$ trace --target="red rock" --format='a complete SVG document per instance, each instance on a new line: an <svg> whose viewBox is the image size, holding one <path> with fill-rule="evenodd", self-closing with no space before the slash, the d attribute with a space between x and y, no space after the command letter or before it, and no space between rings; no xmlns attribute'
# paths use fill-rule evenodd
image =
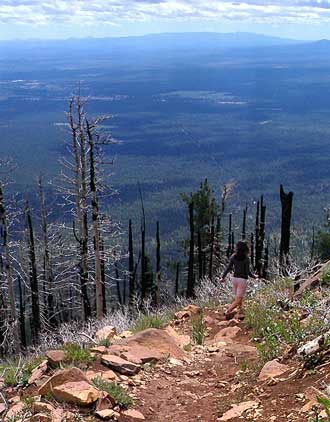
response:
<svg viewBox="0 0 330 422"><path fill-rule="evenodd" d="M82 406L87 406L92 404L96 402L102 395L102 393L87 382L85 381L79 381L75 382L69 382L53 387L52 394L57 400L65 402Z"/></svg>
<svg viewBox="0 0 330 422"><path fill-rule="evenodd" d="M2 403L0 403L0 415L2 415L6 410L6 406Z"/></svg>
<svg viewBox="0 0 330 422"><path fill-rule="evenodd" d="M43 375L47 372L48 366L48 360L44 360L38 367L33 370L31 375L28 381L28 384L32 384L35 383L42 378Z"/></svg>
<svg viewBox="0 0 330 422"><path fill-rule="evenodd" d="M262 369L258 377L259 382L260 381L265 381L269 379L277 377L283 374L289 370L290 368L286 365L279 363L276 359L266 363Z"/></svg>
<svg viewBox="0 0 330 422"><path fill-rule="evenodd" d="M167 356L173 357L177 359L184 359L185 355L184 351L180 348L173 337L168 334L165 330L159 329L151 328L140 332L128 338L117 341L115 345L110 347L115 347L119 348L119 346L123 347L125 346L129 347L129 350L134 350L134 347L138 346L142 346L152 350L153 352L157 351Z"/></svg>
<svg viewBox="0 0 330 422"><path fill-rule="evenodd" d="M108 409L113 409L116 403L114 399L108 394L104 392L101 392L101 395L98 400L96 404L96 410L98 411L102 411Z"/></svg>
<svg viewBox="0 0 330 422"><path fill-rule="evenodd" d="M201 314L202 310L201 308L195 305L191 304L187 306L182 310L189 312L191 316L192 315L197 315Z"/></svg>
<svg viewBox="0 0 330 422"><path fill-rule="evenodd" d="M6 419L4 419L10 421L10 418L14 419L21 413L24 408L24 404L20 402L13 405L8 411L5 416Z"/></svg>
<svg viewBox="0 0 330 422"><path fill-rule="evenodd" d="M248 401L246 402L241 403L238 405L233 405L231 409L225 413L222 417L217 420L219 421L228 421L241 417L245 411L258 407L258 403L254 401Z"/></svg>
<svg viewBox="0 0 330 422"><path fill-rule="evenodd" d="M87 371L86 374L88 381L92 382L94 378L101 378L107 381L114 381L118 380L118 376L110 369L103 371L98 371L96 372L92 370Z"/></svg>
<svg viewBox="0 0 330 422"><path fill-rule="evenodd" d="M116 329L115 327L111 326L106 326L96 332L95 336L98 341L106 340L110 340L117 334Z"/></svg>
<svg viewBox="0 0 330 422"><path fill-rule="evenodd" d="M41 396L51 393L54 387L70 382L88 381L84 373L80 369L76 368L69 368L62 370L58 371L51 377L40 387L38 391Z"/></svg>
<svg viewBox="0 0 330 422"><path fill-rule="evenodd" d="M156 350L152 350L148 348L141 346L134 346L130 350L121 352L120 357L126 360L134 363L140 365L147 363L153 362L155 363L162 360L166 359L167 355L161 353Z"/></svg>
<svg viewBox="0 0 330 422"><path fill-rule="evenodd" d="M241 330L241 328L237 326L233 326L235 327L226 327L222 329L215 335L214 339L216 340L220 338L228 338L232 339L236 337Z"/></svg>
<svg viewBox="0 0 330 422"><path fill-rule="evenodd" d="M52 422L52 416L48 414L40 413L36 413L38 414L34 414L29 420L31 422Z"/></svg>
<svg viewBox="0 0 330 422"><path fill-rule="evenodd" d="M105 409L103 410L95 411L95 415L100 418L104 420L107 420L111 419L115 416L119 417L119 414L113 410L111 409Z"/></svg>
<svg viewBox="0 0 330 422"><path fill-rule="evenodd" d="M96 346L98 347L93 347L91 350L91 352L99 354L106 354L108 351L107 347L103 346Z"/></svg>
<svg viewBox="0 0 330 422"><path fill-rule="evenodd" d="M123 411L120 415L119 422L136 422L145 421L145 416L144 418L143 414L136 410L130 409L129 410Z"/></svg>
<svg viewBox="0 0 330 422"><path fill-rule="evenodd" d="M65 352L62 350L50 350L46 352L46 356L51 366L57 366L61 363L65 361Z"/></svg>
<svg viewBox="0 0 330 422"><path fill-rule="evenodd" d="M183 348L191 343L191 339L189 335L179 334L174 328L169 325L165 328L165 331L172 337L173 337L175 341L180 348Z"/></svg>
<svg viewBox="0 0 330 422"><path fill-rule="evenodd" d="M115 371L123 375L133 375L137 374L140 370L140 366L114 355L103 355L101 359L101 362Z"/></svg>

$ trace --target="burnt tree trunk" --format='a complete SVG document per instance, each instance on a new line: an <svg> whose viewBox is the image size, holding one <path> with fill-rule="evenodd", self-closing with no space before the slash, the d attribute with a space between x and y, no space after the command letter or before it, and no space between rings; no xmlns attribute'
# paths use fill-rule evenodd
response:
<svg viewBox="0 0 330 422"><path fill-rule="evenodd" d="M18 277L18 281L19 301L19 316L20 332L21 342L22 348L26 348L27 344L26 330L25 319L25 288L23 291L21 279L22 278Z"/></svg>
<svg viewBox="0 0 330 422"><path fill-rule="evenodd" d="M280 253L279 261L282 268L289 264L289 260L290 246L291 226L292 210L293 196L293 192L285 193L282 185L280 185L280 197L282 210L281 227Z"/></svg>
<svg viewBox="0 0 330 422"><path fill-rule="evenodd" d="M27 236L28 247L29 265L29 277L31 293L32 317L30 321L32 338L35 344L38 342L39 334L41 326L40 315L39 294L38 279L36 259L35 244L33 225L32 220L30 208L27 201L25 211L26 224Z"/></svg>
<svg viewBox="0 0 330 422"><path fill-rule="evenodd" d="M53 292L54 278L49 246L48 226L47 215L46 203L44 191L41 176L39 179L39 193L41 212L41 221L43 237L43 244L44 266L44 276L46 292L45 291L46 300L44 306L47 308L46 313L49 322L51 326L55 327L57 324L54 308L54 301Z"/></svg>
<svg viewBox="0 0 330 422"><path fill-rule="evenodd" d="M161 249L160 236L160 232L159 221L157 221L156 228L156 276L155 297L155 304L158 305L160 304L160 294L161 274Z"/></svg>
<svg viewBox="0 0 330 422"><path fill-rule="evenodd" d="M86 119L87 134L88 138L89 150L90 190L92 209L92 220L93 234L95 277L96 306L96 315L97 319L102 319L104 316L103 308L104 302L103 294L102 277L101 247L100 231L99 224L99 204L97 190L95 159L95 143L93 133L93 129Z"/></svg>
<svg viewBox="0 0 330 422"><path fill-rule="evenodd" d="M189 218L190 234L189 253L188 268L187 287L186 296L189 298L194 297L195 292L195 288L194 283L195 285L194 268L194 236L195 238L194 229L194 205L192 201L189 205Z"/></svg>
<svg viewBox="0 0 330 422"><path fill-rule="evenodd" d="M130 218L129 223L129 233L128 258L129 284L129 304L132 304L134 298L135 290L135 278L134 261L133 240L132 226L132 222Z"/></svg>

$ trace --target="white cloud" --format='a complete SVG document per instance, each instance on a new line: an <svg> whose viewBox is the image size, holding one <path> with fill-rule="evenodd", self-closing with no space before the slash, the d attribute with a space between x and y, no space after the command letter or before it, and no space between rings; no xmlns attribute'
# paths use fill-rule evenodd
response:
<svg viewBox="0 0 330 422"><path fill-rule="evenodd" d="M16 24L23 23L41 25L52 23L99 24L113 24L128 20L132 21L169 20L192 20L196 19L215 20L226 20L276 24L284 22L301 23L320 23L330 21L330 0L268 0L254 0L236 1L224 0L220 1L212 0L207 1L189 0L1 0L0 7L0 23L11 23Z"/></svg>

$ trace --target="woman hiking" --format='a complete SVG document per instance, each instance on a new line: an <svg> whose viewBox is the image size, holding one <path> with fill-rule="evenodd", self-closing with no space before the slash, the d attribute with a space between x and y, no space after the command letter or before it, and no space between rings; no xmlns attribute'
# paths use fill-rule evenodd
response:
<svg viewBox="0 0 330 422"><path fill-rule="evenodd" d="M255 279L257 276L252 273L250 268L249 247L246 241L238 241L235 248L235 253L231 256L228 264L219 282L224 282L227 275L232 269L234 273L231 279L233 287L233 290L235 297L234 301L230 304L225 313L226 319L230 319L234 316L233 312L236 308L240 317L242 313L243 304L243 300L245 296L247 288L247 283L249 276Z"/></svg>

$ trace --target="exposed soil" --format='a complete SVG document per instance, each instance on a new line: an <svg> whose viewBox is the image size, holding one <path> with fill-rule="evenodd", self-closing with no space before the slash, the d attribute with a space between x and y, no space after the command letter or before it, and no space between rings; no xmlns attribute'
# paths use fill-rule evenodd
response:
<svg viewBox="0 0 330 422"><path fill-rule="evenodd" d="M308 416L299 412L304 403L303 399L299 394L304 393L309 386L320 388L322 382L330 378L330 366L325 366L318 371L307 372L300 369L298 362L290 361L285 362L292 369L277 381L262 383L257 381L258 371L256 358L252 348L249 332L245 328L243 322L238 322L242 332L224 350L214 353L207 352L207 348L194 350L187 354L191 360L182 366L165 365L156 367L148 377L145 387L137 389L137 396L136 407L145 415L147 422L198 422L215 422L234 404L252 400L257 401L259 405L255 410L246 413L239 418L231 419L233 422L249 420L264 422L274 421L278 422L291 421L308 421ZM206 315L218 322L223 321L222 312L208 311ZM206 342L206 346L214 343L213 336L220 329L216 324L212 328L211 333ZM187 326L183 326L181 330L187 332Z"/></svg>

